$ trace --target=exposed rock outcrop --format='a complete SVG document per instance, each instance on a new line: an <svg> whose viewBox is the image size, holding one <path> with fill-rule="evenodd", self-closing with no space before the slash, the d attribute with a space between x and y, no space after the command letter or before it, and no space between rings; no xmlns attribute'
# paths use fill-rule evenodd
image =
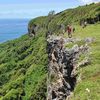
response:
<svg viewBox="0 0 100 100"><path fill-rule="evenodd" d="M28 32L29 36L35 36L37 31L39 28L39 26L35 24L31 25L33 26L28 26Z"/></svg>
<svg viewBox="0 0 100 100"><path fill-rule="evenodd" d="M65 45L67 43L79 41L79 39L73 39L75 38L70 39L66 39L64 38L51 35L48 35L47 44L47 49L49 61L48 68L48 85L47 89L48 95L47 100L66 100L67 97L68 99L70 95L74 89L75 86L77 81L77 72L79 67L84 64L88 64L88 60L83 60L82 62L78 63L78 60L81 54L87 54L89 52L89 48L88 45L81 46L79 47L78 45L74 45L71 49L65 48L64 44Z"/></svg>

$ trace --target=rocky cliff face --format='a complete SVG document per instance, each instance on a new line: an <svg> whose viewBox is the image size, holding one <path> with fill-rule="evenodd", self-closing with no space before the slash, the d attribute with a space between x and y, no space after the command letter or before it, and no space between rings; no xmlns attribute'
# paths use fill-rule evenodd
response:
<svg viewBox="0 0 100 100"><path fill-rule="evenodd" d="M64 38L51 35L48 35L47 41L48 45L47 43L47 49L49 61L48 68L48 85L47 89L48 95L47 100L66 100L67 97L67 100L74 89L75 85L76 85L77 81L78 70L79 66L84 65L89 63L88 57L85 56L84 60L80 62L78 62L80 55L83 54L87 55L89 52L89 46L88 48L87 44L81 46L75 45L71 48L70 49L65 47L65 45L70 43L73 42L81 41L82 40L71 38L73 39L66 39Z"/></svg>
<svg viewBox="0 0 100 100"><path fill-rule="evenodd" d="M35 24L31 25L33 26L28 26L28 32L29 36L33 36L33 38L36 34L39 28L39 26Z"/></svg>

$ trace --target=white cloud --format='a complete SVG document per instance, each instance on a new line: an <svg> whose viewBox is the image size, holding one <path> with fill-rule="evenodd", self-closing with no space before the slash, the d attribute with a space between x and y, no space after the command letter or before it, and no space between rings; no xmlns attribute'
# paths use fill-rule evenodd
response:
<svg viewBox="0 0 100 100"><path fill-rule="evenodd" d="M81 2L85 4L89 4L95 2L100 2L100 0L78 0Z"/></svg>

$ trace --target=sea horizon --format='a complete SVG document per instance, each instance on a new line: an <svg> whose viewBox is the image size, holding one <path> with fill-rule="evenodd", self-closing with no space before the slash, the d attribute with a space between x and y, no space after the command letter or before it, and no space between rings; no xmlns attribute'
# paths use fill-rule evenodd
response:
<svg viewBox="0 0 100 100"><path fill-rule="evenodd" d="M30 18L22 18L24 19L20 18L3 18L1 19L0 17L0 44L9 40L12 40L20 37L28 32L27 30L28 24L31 19L32 18L28 19Z"/></svg>

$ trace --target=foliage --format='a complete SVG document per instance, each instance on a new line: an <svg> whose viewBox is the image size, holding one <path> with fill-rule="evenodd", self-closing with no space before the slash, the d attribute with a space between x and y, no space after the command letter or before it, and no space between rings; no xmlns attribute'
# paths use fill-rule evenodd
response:
<svg viewBox="0 0 100 100"><path fill-rule="evenodd" d="M0 84L1 88L0 89L0 96L1 100L11 100L11 99L15 100L21 98L28 100L30 100L31 95L35 97L36 95L36 91L44 91L45 87L44 89L42 86L43 81L46 88L46 84L47 62L46 45L45 34L45 30L42 30L41 28L41 32L34 38L27 35L25 35L18 39L14 40L1 44L0 45L0 52L1 50L0 57ZM43 93L42 94L46 97L46 93L41 92ZM40 97L41 99L43 98L41 97ZM20 88L20 92L19 90Z"/></svg>

